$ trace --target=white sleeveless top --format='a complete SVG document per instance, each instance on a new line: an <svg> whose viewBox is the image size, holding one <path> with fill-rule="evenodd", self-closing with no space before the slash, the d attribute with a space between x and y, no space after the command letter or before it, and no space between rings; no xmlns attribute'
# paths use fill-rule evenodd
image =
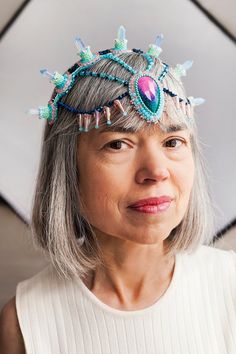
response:
<svg viewBox="0 0 236 354"><path fill-rule="evenodd" d="M191 254L177 254L174 272L170 285L163 295L152 305L144 309L133 311L118 310L107 305L98 299L85 285L78 277L71 280L63 280L59 278L51 265L45 268L30 279L18 283L16 293L16 305L18 318L24 341L27 354L198 354L236 354L236 253L232 250L226 251L202 245L197 251Z"/></svg>

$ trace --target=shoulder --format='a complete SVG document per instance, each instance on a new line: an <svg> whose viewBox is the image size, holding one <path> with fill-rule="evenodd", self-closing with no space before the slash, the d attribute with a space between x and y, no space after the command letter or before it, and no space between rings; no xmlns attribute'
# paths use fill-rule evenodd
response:
<svg viewBox="0 0 236 354"><path fill-rule="evenodd" d="M39 304L40 301L48 297L52 293L57 291L58 286L57 283L59 282L57 274L53 268L54 267L50 264L37 273L31 277L21 281L17 284L16 289L16 308L19 321L22 330L24 335L25 314L32 310L32 306L35 304Z"/></svg>
<svg viewBox="0 0 236 354"><path fill-rule="evenodd" d="M211 261L213 260L217 260L221 262L225 262L229 264L234 267L236 266L236 252L233 250L226 250L218 248L217 248L213 246L201 245L203 246L200 246L196 253L196 254L199 258L204 259Z"/></svg>
<svg viewBox="0 0 236 354"><path fill-rule="evenodd" d="M216 277L221 275L223 276L227 276L227 278L232 280L236 285L236 252L232 250L225 250L217 248L213 246L201 245L198 249L191 253L185 254L186 265L190 266L191 270L195 270L199 272L203 272Z"/></svg>
<svg viewBox="0 0 236 354"><path fill-rule="evenodd" d="M23 337L20 328L17 316L15 296L7 302L1 311L0 316L0 353L17 354L26 354L25 349Z"/></svg>

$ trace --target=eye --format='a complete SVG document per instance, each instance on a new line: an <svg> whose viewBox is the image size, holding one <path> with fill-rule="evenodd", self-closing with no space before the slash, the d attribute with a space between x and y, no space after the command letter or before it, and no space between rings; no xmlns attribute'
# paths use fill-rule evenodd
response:
<svg viewBox="0 0 236 354"><path fill-rule="evenodd" d="M164 143L169 147L174 148L177 148L181 146L184 142L182 139L174 138L168 140ZM176 143L179 142L179 144Z"/></svg>
<svg viewBox="0 0 236 354"><path fill-rule="evenodd" d="M120 140L116 140L112 141L106 144L105 147L109 149L116 150L121 150L122 146L123 145L127 145L124 141Z"/></svg>

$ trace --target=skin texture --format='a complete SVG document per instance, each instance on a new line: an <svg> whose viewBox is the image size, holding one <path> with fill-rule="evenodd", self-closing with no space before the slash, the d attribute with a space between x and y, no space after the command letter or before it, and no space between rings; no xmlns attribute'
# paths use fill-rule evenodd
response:
<svg viewBox="0 0 236 354"><path fill-rule="evenodd" d="M115 308L132 310L146 307L156 301L165 291L169 286L174 270L175 260L173 256L168 258L164 255L165 247L165 241L170 233L182 220L187 208L194 178L194 164L191 147L190 133L187 129L170 133L163 133L157 123L152 130L142 130L138 132L117 132L93 130L79 137L78 146L78 158L79 182L83 205L83 213L92 225L94 229L103 253L105 267L97 270L84 281L90 290L105 303ZM158 214L151 214L141 213L131 210L128 206L138 200L162 195L168 195L174 198L168 210Z"/></svg>

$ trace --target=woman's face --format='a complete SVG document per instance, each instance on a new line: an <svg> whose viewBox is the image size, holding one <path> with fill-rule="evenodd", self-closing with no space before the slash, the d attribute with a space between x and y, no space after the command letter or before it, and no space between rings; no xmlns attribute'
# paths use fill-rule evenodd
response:
<svg viewBox="0 0 236 354"><path fill-rule="evenodd" d="M84 207L83 213L94 228L97 235L101 234L135 242L141 244L151 244L164 241L170 233L182 220L187 208L194 177L194 164L190 140L190 134L188 130L179 130L166 133L161 131L157 123L151 130L144 129L137 132L124 132L99 129L82 134L79 138L78 147L78 163L80 192ZM150 206L150 200L144 205L133 208L129 206L143 199L164 196L170 196L172 200L167 209L162 210L157 206Z"/></svg>

